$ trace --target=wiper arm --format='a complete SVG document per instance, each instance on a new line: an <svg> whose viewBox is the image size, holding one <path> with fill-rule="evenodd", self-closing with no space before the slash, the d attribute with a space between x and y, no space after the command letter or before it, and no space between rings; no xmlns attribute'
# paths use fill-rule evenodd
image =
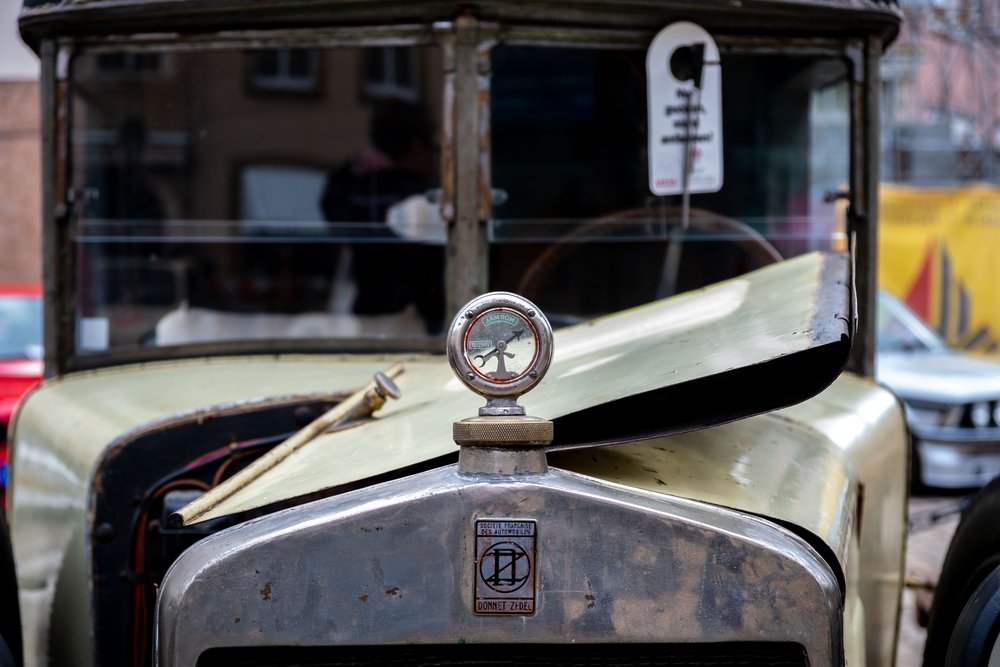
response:
<svg viewBox="0 0 1000 667"><path fill-rule="evenodd" d="M382 407L389 398L398 399L402 393L392 380L403 372L402 364L395 364L383 372L376 373L372 381L310 423L230 478L207 492L168 517L168 524L176 528L196 522L208 511L252 482L322 433L339 428L350 422L369 416Z"/></svg>

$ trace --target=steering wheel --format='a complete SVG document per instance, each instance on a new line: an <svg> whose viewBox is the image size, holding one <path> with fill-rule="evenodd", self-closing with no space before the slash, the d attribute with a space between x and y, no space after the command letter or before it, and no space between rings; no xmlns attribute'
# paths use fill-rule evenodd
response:
<svg viewBox="0 0 1000 667"><path fill-rule="evenodd" d="M681 211L679 207L646 207L620 210L588 221L558 238L534 259L523 274L516 291L527 299L536 299L553 275L557 267L575 253L585 239L599 238L641 226L660 226L665 223L674 226L666 240L667 244L664 260L664 277L669 281L668 273L673 272L675 281L680 248L684 234L692 230L730 241L743 251L749 259L760 267L783 260L777 249L762 235L744 222L703 209L689 208L689 227L685 231L681 226Z"/></svg>

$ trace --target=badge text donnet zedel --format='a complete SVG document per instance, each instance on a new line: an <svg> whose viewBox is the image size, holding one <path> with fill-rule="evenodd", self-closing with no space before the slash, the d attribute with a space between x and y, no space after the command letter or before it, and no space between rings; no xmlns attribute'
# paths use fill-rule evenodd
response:
<svg viewBox="0 0 1000 667"><path fill-rule="evenodd" d="M535 610L535 569L537 526L534 520L476 520L476 531L477 574L475 589L475 613L532 615Z"/></svg>

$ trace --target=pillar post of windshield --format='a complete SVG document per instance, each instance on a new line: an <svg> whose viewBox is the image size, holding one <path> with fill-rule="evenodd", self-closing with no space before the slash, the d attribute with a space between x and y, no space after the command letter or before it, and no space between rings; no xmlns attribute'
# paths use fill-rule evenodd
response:
<svg viewBox="0 0 1000 667"><path fill-rule="evenodd" d="M489 150L489 43L484 40L480 24L472 16L462 15L455 21L453 38L445 43L446 74L445 107L446 120L443 151L445 164L444 179L453 181L453 202L446 197L443 208L449 227L446 261L446 312L455 312L462 304L487 290L488 239L486 226L490 215L488 160ZM446 195L450 186L445 186Z"/></svg>
<svg viewBox="0 0 1000 667"><path fill-rule="evenodd" d="M876 294L877 284L877 232L879 165L879 98L881 82L879 66L882 52L881 40L877 37L869 37L864 43L861 61L862 76L853 83L852 101L853 131L852 142L855 148L852 158L852 202L848 217L848 232L854 240L855 254L855 280L858 326L848 369L864 376L874 376Z"/></svg>
<svg viewBox="0 0 1000 667"><path fill-rule="evenodd" d="M66 124L68 120L68 53L52 40L44 40L40 47L40 94L42 149L41 160L42 218L43 307L44 376L51 377L63 372L71 343L66 335L67 283L68 259L66 255L69 213L66 197L67 167Z"/></svg>

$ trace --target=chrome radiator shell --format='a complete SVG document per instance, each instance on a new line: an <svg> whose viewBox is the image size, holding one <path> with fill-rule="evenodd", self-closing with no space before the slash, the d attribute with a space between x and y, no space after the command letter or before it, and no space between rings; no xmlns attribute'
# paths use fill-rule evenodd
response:
<svg viewBox="0 0 1000 667"><path fill-rule="evenodd" d="M842 593L833 569L803 539L776 524L748 514L666 495L641 491L558 470L520 477L461 476L454 465L271 514L230 528L195 544L177 560L163 581L157 607L156 660L163 667L192 667L205 650L215 647L371 645L398 644L793 642L805 647L812 666L842 664ZM472 609L477 562L474 525L477 519L517 519L537 522L536 603L533 615L478 616Z"/></svg>

